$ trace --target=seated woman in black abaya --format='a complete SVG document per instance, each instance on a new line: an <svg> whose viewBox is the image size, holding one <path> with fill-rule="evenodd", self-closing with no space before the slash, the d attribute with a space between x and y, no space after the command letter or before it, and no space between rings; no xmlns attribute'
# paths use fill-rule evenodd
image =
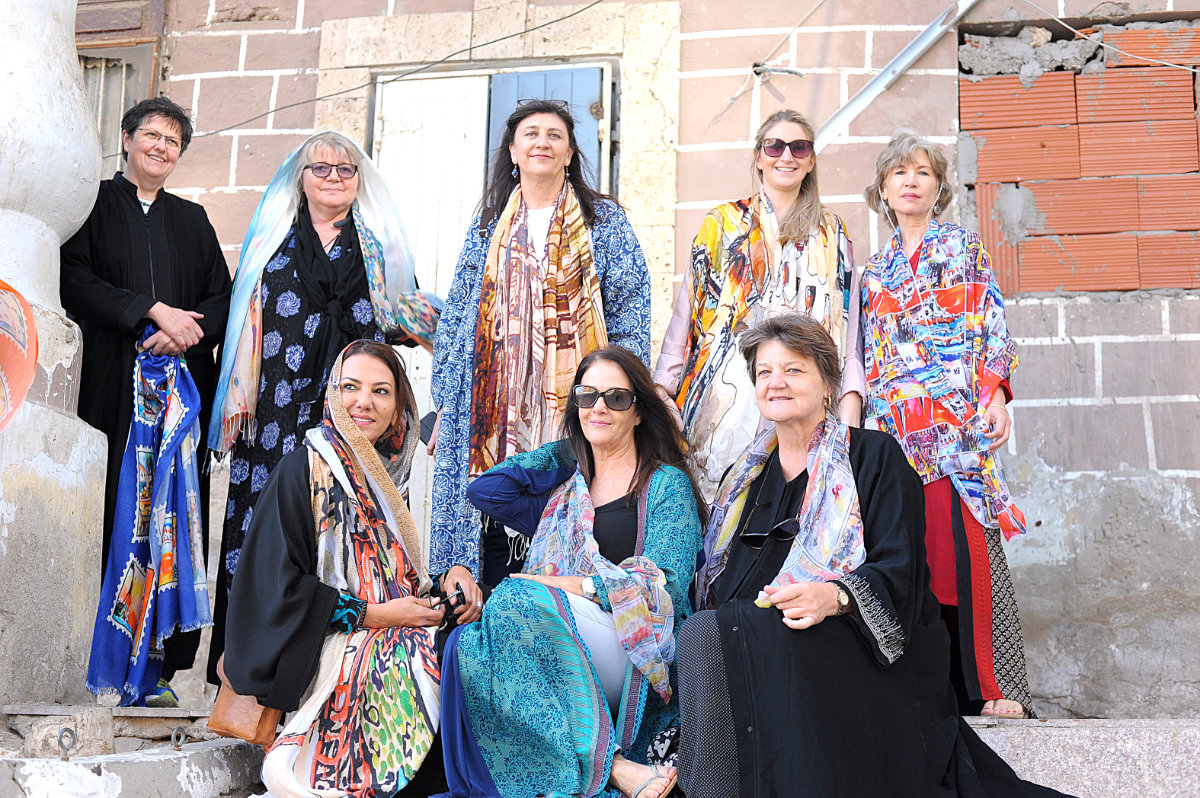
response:
<svg viewBox="0 0 1200 798"><path fill-rule="evenodd" d="M677 642L682 728L678 778L688 798L795 796L1052 796L1060 793L1022 781L959 717L948 673L948 637L929 587L924 550L923 487L897 442L886 433L845 427L831 410L841 379L837 347L818 322L798 313L764 320L743 334L740 343L754 383L760 414L770 423L728 470L719 488L704 544L706 562L697 577L697 613L683 624Z"/></svg>

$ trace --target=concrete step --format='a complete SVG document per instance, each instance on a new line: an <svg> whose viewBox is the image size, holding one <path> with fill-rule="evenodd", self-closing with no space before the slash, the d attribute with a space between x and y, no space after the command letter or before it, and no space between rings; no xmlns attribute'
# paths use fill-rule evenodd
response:
<svg viewBox="0 0 1200 798"><path fill-rule="evenodd" d="M1200 720L1149 719L1145 720L1007 720L968 718L970 724L984 741L1011 765L1021 777L1081 798L1113 798L1127 796L1142 798L1177 798L1200 796Z"/></svg>

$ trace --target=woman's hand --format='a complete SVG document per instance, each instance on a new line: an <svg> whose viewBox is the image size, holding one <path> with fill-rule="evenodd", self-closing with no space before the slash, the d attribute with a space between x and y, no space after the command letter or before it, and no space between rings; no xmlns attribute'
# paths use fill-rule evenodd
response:
<svg viewBox="0 0 1200 798"><path fill-rule="evenodd" d="M827 617L838 614L838 605L837 586L827 582L803 582L780 586L766 586L763 591L771 604L783 612L783 622L792 629L806 629L819 623Z"/></svg>
<svg viewBox="0 0 1200 798"><path fill-rule="evenodd" d="M364 625L369 628L411 627L416 628L441 625L443 615L442 608L432 609L428 599L411 596L406 596L378 604L368 603Z"/></svg>
<svg viewBox="0 0 1200 798"><path fill-rule="evenodd" d="M655 389L657 394L664 402L672 418L680 432L684 432L684 423L679 409L674 397L661 385L656 384Z"/></svg>
<svg viewBox="0 0 1200 798"><path fill-rule="evenodd" d="M197 344L203 336L203 331L196 321L203 318L203 314L193 311L187 311L172 307L162 302L156 302L147 312L146 317L158 327L160 332L173 343L177 350L168 354L176 354ZM154 336L147 341L148 348Z"/></svg>
<svg viewBox="0 0 1200 798"><path fill-rule="evenodd" d="M439 409L437 413L430 437L430 439L427 445L427 454L432 457L435 454L442 411Z"/></svg>
<svg viewBox="0 0 1200 798"><path fill-rule="evenodd" d="M583 576L551 576L515 573L510 576L535 581L550 587L560 589L583 598L582 585Z"/></svg>
<svg viewBox="0 0 1200 798"><path fill-rule="evenodd" d="M482 616L483 598L482 592L469 570L462 566L454 566L448 570L441 580L441 590L446 594L454 592L455 588L461 589L463 597L460 603L454 607L454 611L458 624L472 623Z"/></svg>
<svg viewBox="0 0 1200 798"><path fill-rule="evenodd" d="M997 396L987 408L983 415L983 420L988 429L984 435L993 441L989 449L991 451L995 451L1009 440L1012 423L1005 405L1002 391L998 391Z"/></svg>

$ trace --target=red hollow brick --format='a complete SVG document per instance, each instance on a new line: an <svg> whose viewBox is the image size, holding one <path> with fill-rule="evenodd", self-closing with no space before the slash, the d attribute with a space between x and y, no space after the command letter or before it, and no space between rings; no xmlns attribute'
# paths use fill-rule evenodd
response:
<svg viewBox="0 0 1200 798"><path fill-rule="evenodd" d="M1200 65L1200 28L1185 28L1176 30L1156 29L1130 29L1106 32L1104 38L1106 43L1125 52L1110 51L1108 58L1108 67L1157 66L1156 61L1185 65Z"/></svg>
<svg viewBox="0 0 1200 798"><path fill-rule="evenodd" d="M1141 288L1200 288L1200 233L1194 232L1175 232L1138 236L1138 245L1140 281Z"/></svg>
<svg viewBox="0 0 1200 798"><path fill-rule="evenodd" d="M1029 232L1043 234L1075 234L1121 232L1136 229L1138 225L1138 198L1136 177L1032 182L1022 183L1022 188L1028 189L1034 196L1039 224L1032 226Z"/></svg>
<svg viewBox="0 0 1200 798"><path fill-rule="evenodd" d="M1139 230L1200 230L1200 204L1195 199L1200 196L1200 174L1145 176L1137 178Z"/></svg>
<svg viewBox="0 0 1200 798"><path fill-rule="evenodd" d="M978 216L979 231L991 259L991 265L1001 291L1005 295L1010 295L1019 291L1018 251L1014 245L1009 243L1002 230L996 208L998 198L999 184L991 183L978 183L975 188L975 193Z"/></svg>
<svg viewBox="0 0 1200 798"><path fill-rule="evenodd" d="M961 125L964 130L1028 127L1073 124L1077 121L1074 75L1068 72L1051 72L1041 75L1027 90L1018 76L998 76L972 80L965 78L959 78L959 100Z"/></svg>
<svg viewBox="0 0 1200 798"><path fill-rule="evenodd" d="M1136 237L1126 233L1092 235L1034 237L1018 244L1020 261L1020 286L1022 291L1080 291L1133 290L1139 287L1138 248Z"/></svg>
<svg viewBox="0 0 1200 798"><path fill-rule="evenodd" d="M1165 121L1123 122L1078 125L1080 170L1082 176L1100 176L1150 174L1173 174L1197 171L1200 167L1200 154L1197 143L1197 126L1194 120L1169 120Z"/></svg>
<svg viewBox="0 0 1200 798"><path fill-rule="evenodd" d="M1165 67L1110 69L1098 74L1079 74L1075 80L1079 123L1101 123L1152 120L1189 120L1194 118L1195 111L1192 74L1184 71Z"/></svg>
<svg viewBox="0 0 1200 798"><path fill-rule="evenodd" d="M977 178L978 182L1012 182L1035 179L1067 179L1080 177L1080 150L1077 126L1066 125L1018 129L988 130L970 134L976 143L978 156Z"/></svg>

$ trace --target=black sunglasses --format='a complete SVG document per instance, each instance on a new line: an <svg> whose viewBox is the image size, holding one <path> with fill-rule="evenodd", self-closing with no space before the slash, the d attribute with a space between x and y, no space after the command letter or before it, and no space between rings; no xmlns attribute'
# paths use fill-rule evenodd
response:
<svg viewBox="0 0 1200 798"><path fill-rule="evenodd" d="M601 391L591 386L577 385L573 388L574 399L580 408L593 408L599 399L603 398L606 406L609 410L618 412L627 410L636 402L636 397L632 391L628 389L616 387Z"/></svg>
<svg viewBox="0 0 1200 798"><path fill-rule="evenodd" d="M766 531L754 531L744 530L740 536L743 543L754 550L762 549L769 537L784 543L795 539L800 527L798 518L788 518ZM774 506L770 504L760 504L755 507L751 514L761 507Z"/></svg>
<svg viewBox="0 0 1200 798"><path fill-rule="evenodd" d="M793 157L798 158L808 157L813 151L813 141L801 139L786 142L778 138L768 138L763 141L761 149L764 154L772 158L781 156L785 148L790 149Z"/></svg>
<svg viewBox="0 0 1200 798"><path fill-rule="evenodd" d="M553 98L523 98L517 100L515 108L520 108L531 103L548 103L564 111L570 112L570 103L565 100Z"/></svg>
<svg viewBox="0 0 1200 798"><path fill-rule="evenodd" d="M354 177L357 173L358 169L357 165L345 163L334 165L321 162L308 164L303 168L311 170L314 176L320 179L327 178L335 169L339 178L343 180L348 180Z"/></svg>

